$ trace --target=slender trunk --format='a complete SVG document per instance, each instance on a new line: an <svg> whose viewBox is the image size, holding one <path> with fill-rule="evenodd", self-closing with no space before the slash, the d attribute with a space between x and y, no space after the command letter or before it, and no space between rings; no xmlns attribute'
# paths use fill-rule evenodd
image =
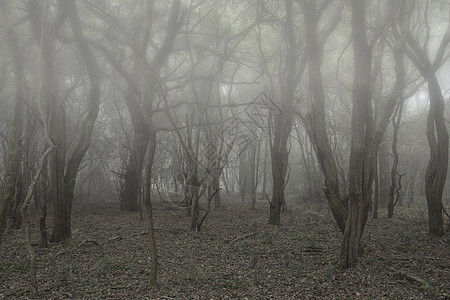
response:
<svg viewBox="0 0 450 300"><path fill-rule="evenodd" d="M390 173L391 167L389 156L390 158L389 151L389 144L386 140L383 145L380 146L379 151L379 191L379 207L388 207L389 198L390 178ZM385 134L385 139L387 139L388 134Z"/></svg>
<svg viewBox="0 0 450 300"><path fill-rule="evenodd" d="M53 102L53 112L52 117L50 120L50 138L55 144L55 149L51 154L50 158L51 194L53 202L53 218L51 240L53 242L60 242L70 238L71 236L70 213L70 204L66 201L65 192L64 176L65 164L65 147L66 143L65 138L65 109L59 98Z"/></svg>
<svg viewBox="0 0 450 300"><path fill-rule="evenodd" d="M88 106L87 115L82 125L79 140L69 160L68 160L64 178L65 194L65 200L68 204L68 210L67 214L70 222L72 203L74 195L74 191L76 183L76 179L79 167L86 153L89 148L93 132L95 122L98 116L100 101L100 71L94 56L86 42L84 41L78 9L75 0L66 2L69 7L71 25L73 33L81 55L81 57L88 73L90 85L88 100Z"/></svg>
<svg viewBox="0 0 450 300"><path fill-rule="evenodd" d="M124 188L120 195L120 209L128 211L139 211L139 207L138 198L141 181L145 155L149 141L149 132L140 108L138 100L131 90L131 88L129 88L126 93L125 99L133 122L134 134L130 156L127 165L124 178L125 178Z"/></svg>
<svg viewBox="0 0 450 300"><path fill-rule="evenodd" d="M0 245L6 224L6 219L8 210L15 193L15 185L19 173L21 157L22 117L22 111L25 98L25 83L22 51L18 43L18 38L11 21L9 12L8 1L4 1L0 3L0 25L4 25L7 30L6 39L7 44L13 59L13 63L15 95L15 99L8 132L8 147L6 157L5 173L2 188L0 194Z"/></svg>
<svg viewBox="0 0 450 300"><path fill-rule="evenodd" d="M349 173L349 204L348 215L339 260L339 267L344 268L355 266L360 252L360 244L363 232L367 219L370 196L371 176L373 172L371 169L371 158L369 157L370 151L367 147L371 138L373 129L371 121L372 116L371 109L370 83L371 65L371 51L369 50L365 22L365 2L358 0L351 0L352 20L352 27L354 62L353 103L351 125L352 138L351 147Z"/></svg>
<svg viewBox="0 0 450 300"><path fill-rule="evenodd" d="M442 196L447 174L448 158L448 150L449 138L444 117L444 103L439 84L434 74L430 74L427 79L430 102L430 106L427 121L427 137L430 149L430 156L425 175L425 190L427 201L429 220L429 232L441 236L444 234L443 209Z"/></svg>
<svg viewBox="0 0 450 300"><path fill-rule="evenodd" d="M374 185L375 192L374 199L373 207L372 216L373 219L377 219L378 217L379 197L379 174L378 165L380 164L377 164L377 168L375 176Z"/></svg>
<svg viewBox="0 0 450 300"><path fill-rule="evenodd" d="M285 189L285 179L287 167L288 160L288 156L286 147L287 137L286 133L280 132L284 126L282 126L284 116L278 118L278 123L275 128L279 128L275 130L275 137L273 145L271 152L272 158L272 176L273 174L272 198L270 208L269 224L274 225L280 225L281 216L280 216L283 203L285 200L284 187Z"/></svg>
<svg viewBox="0 0 450 300"><path fill-rule="evenodd" d="M247 169L247 163L246 159L247 155L246 154L248 150L248 149L241 150L240 148L239 165L239 193L243 204L245 202L246 194L246 188L248 184L247 181L248 174Z"/></svg>
<svg viewBox="0 0 450 300"><path fill-rule="evenodd" d="M317 158L325 178L323 187L325 195L336 222L341 231L344 232L347 216L346 207L340 196L338 175L335 160L328 137L325 119L325 96L321 71L322 55L323 49L320 48L317 33L319 21L315 0L307 3L303 3L307 43L309 58L308 62L309 80L311 87L312 100L311 98L312 111L302 119L311 142L313 144Z"/></svg>
<svg viewBox="0 0 450 300"><path fill-rule="evenodd" d="M226 194L229 196L231 195L231 191L229 185L229 174L228 170L224 170L222 173L222 178ZM232 185L231 187L233 187Z"/></svg>
<svg viewBox="0 0 450 300"><path fill-rule="evenodd" d="M47 160L45 160L44 163L40 180L40 190L41 210L41 214L39 222L40 234L40 246L46 248L48 245L48 236L46 224L47 214L48 199L47 196L47 171L48 167Z"/></svg>
<svg viewBox="0 0 450 300"><path fill-rule="evenodd" d="M274 225L280 225L280 220L281 220L280 216L281 212L282 202L285 201L284 196L284 177L285 173L283 171L283 164L282 159L280 155L274 152L274 149L272 149L272 163L273 185L272 198L270 208L269 224Z"/></svg>
<svg viewBox="0 0 450 300"><path fill-rule="evenodd" d="M411 173L409 181L408 200L408 205L407 203L408 208L412 207L412 206L414 203L414 199L416 180L418 171L418 167L414 167Z"/></svg>
<svg viewBox="0 0 450 300"><path fill-rule="evenodd" d="M256 181L258 174L257 175L256 160L256 151L255 147L257 146L253 145L248 145L250 146L249 153L249 157L248 157L250 165L250 180L249 184L251 201L251 209L254 210L256 205Z"/></svg>
<svg viewBox="0 0 450 300"><path fill-rule="evenodd" d="M71 237L70 221L70 207L66 201L64 181L66 145L66 132L65 107L58 95L58 81L56 61L56 25L51 22L50 17L51 13L48 3L43 10L41 18L40 51L40 81L39 92L40 104L45 115L49 117L49 132L50 138L55 146L55 150L51 153L50 158L51 197L53 202L53 218L51 242L59 242L65 240Z"/></svg>
<svg viewBox="0 0 450 300"><path fill-rule="evenodd" d="M30 272L31 290L33 298L38 296L38 288L36 276L37 270L37 257L31 242L31 237L30 226L28 217L27 212L35 186L38 184L41 174L46 167L46 162L47 158L55 148L55 145L51 141L48 135L48 132L46 128L44 128L44 132L46 140L48 145L47 148L39 160L38 164L38 168L30 184L27 189L27 192L21 207L21 212L24 224L25 232L25 243L28 253L30 260Z"/></svg>
<svg viewBox="0 0 450 300"><path fill-rule="evenodd" d="M293 109L294 94L297 82L293 82L297 76L297 48L294 29L292 0L286 0L286 16L287 24L286 28L287 40L287 52L285 60L287 70L282 79L281 86L282 86L281 99L281 112L274 116L273 141L271 152L272 168L273 186L272 187L273 191L269 217L269 224L274 225L280 225L280 215L282 206L285 205L285 193L284 193L289 155L288 156L287 142L292 129Z"/></svg>
<svg viewBox="0 0 450 300"><path fill-rule="evenodd" d="M198 230L197 229L197 225L199 217L199 211L200 209L199 204L199 200L200 196L199 193L200 185L198 184L198 180L196 172L192 175L191 182L190 193L192 201L191 207L191 224L190 229L194 231Z"/></svg>
<svg viewBox="0 0 450 300"><path fill-rule="evenodd" d="M219 191L218 192L214 192L214 204L216 208L220 207L221 206L221 202L220 189L220 173L215 175L213 179L213 188L211 188L215 191ZM217 168L219 168L218 166Z"/></svg>
<svg viewBox="0 0 450 300"><path fill-rule="evenodd" d="M429 49L430 47L428 39L423 46L415 37L410 28L411 20L414 16L414 9L418 1L402 1L402 36L398 36L399 40L407 37L406 41L409 51L405 52L427 82L430 105L427 117L427 127L426 134L430 150L429 159L425 174L425 193L427 202L429 221L429 232L440 236L444 235L442 195L447 175L449 138L444 116L445 107L440 85L436 76L437 71L443 62L448 45L450 41L450 23L447 24L447 30L441 41L433 61L429 57ZM429 27L428 18L425 18L424 26ZM420 26L415 29L421 31Z"/></svg>
<svg viewBox="0 0 450 300"><path fill-rule="evenodd" d="M404 98L402 98L398 105L391 122L392 122L393 132L392 145L391 147L393 159L390 176L391 182L389 190L388 214L388 218L392 218L394 213L394 207L396 204L395 195L399 193L398 189L402 187L400 186L401 174L400 176L397 170L399 162L399 154L397 148L399 130L401 126L401 121L403 109ZM397 184L397 178L399 176L399 181ZM397 196L397 201L399 198Z"/></svg>
<svg viewBox="0 0 450 300"><path fill-rule="evenodd" d="M146 211L146 216L147 226L149 234L149 242L150 266L150 286L156 287L157 283L158 263L158 256L157 249L156 240L153 221L153 212L152 207L151 192L152 170L154 159L156 147L156 133L151 123L150 136L150 140L148 145L147 154L147 158L146 167L145 171L144 200Z"/></svg>
<svg viewBox="0 0 450 300"><path fill-rule="evenodd" d="M268 138L266 138L265 141L265 147L263 163L263 169L262 190L262 194L261 198L264 200L266 198L267 192L267 161L269 148L268 145Z"/></svg>

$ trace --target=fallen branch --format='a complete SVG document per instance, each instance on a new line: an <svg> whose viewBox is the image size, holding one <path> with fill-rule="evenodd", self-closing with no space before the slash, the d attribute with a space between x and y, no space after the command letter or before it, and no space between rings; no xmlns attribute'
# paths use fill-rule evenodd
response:
<svg viewBox="0 0 450 300"><path fill-rule="evenodd" d="M325 251L325 249L320 247L314 246L307 246L303 251L303 252L310 253L320 253Z"/></svg>
<svg viewBox="0 0 450 300"><path fill-rule="evenodd" d="M88 290L82 291L75 291L75 293L80 294L85 294L100 293L106 290L110 289L114 290L125 289L131 288L133 286L130 284L128 285L116 286L110 287L106 287L95 289Z"/></svg>
<svg viewBox="0 0 450 300"><path fill-rule="evenodd" d="M130 237L134 237L139 236L146 235L149 233L145 231L146 232L136 233L131 235Z"/></svg>
<svg viewBox="0 0 450 300"><path fill-rule="evenodd" d="M408 279L419 283L422 284L421 288L425 289L429 289L432 288L428 283L428 282L414 274L408 273L404 271L401 270L396 272L396 275L399 275L407 278Z"/></svg>
<svg viewBox="0 0 450 300"><path fill-rule="evenodd" d="M417 275L400 270L395 273L397 275L402 276L411 281L413 281L421 284L420 289L430 293L434 296L443 297L448 297L449 295L444 294L440 293L434 288L425 280L417 276Z"/></svg>
<svg viewBox="0 0 450 300"><path fill-rule="evenodd" d="M98 241L92 240L84 240L81 242L76 246L72 248L65 250L63 250L59 252L55 255L55 259L56 258L61 255L72 252L73 251L79 248L83 245L87 243L92 243L96 245L101 245L103 244L96 242Z"/></svg>
<svg viewBox="0 0 450 300"><path fill-rule="evenodd" d="M431 257L427 256L422 258L425 258L423 259L434 260L443 260L446 258L435 257Z"/></svg>
<svg viewBox="0 0 450 300"><path fill-rule="evenodd" d="M251 234L247 234L240 236L239 236L231 240L226 240L225 243L229 243L231 244L236 242L247 238L252 237L256 234L254 233L249 233Z"/></svg>
<svg viewBox="0 0 450 300"><path fill-rule="evenodd" d="M118 240L122 240L123 238L124 237L116 236L114 237L113 237L109 239L102 242L101 241L101 245L103 245L112 241Z"/></svg>

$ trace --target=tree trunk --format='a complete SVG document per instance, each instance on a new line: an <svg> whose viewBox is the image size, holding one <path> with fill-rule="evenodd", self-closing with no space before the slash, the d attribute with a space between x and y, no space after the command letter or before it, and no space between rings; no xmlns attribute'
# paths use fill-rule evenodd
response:
<svg viewBox="0 0 450 300"><path fill-rule="evenodd" d="M275 137L274 146L272 149L272 165L273 183L273 187L272 198L270 208L269 224L274 225L280 225L280 217L282 204L285 200L284 190L285 184L285 180L287 160L287 150L284 154L283 150L286 150L286 144L284 144Z"/></svg>
<svg viewBox="0 0 450 300"><path fill-rule="evenodd" d="M354 56L354 70L353 91L352 100L353 104L351 124L351 130L352 134L349 173L349 204L348 215L339 260L339 266L342 268L352 267L356 264L359 254L361 240L368 214L371 180L372 171L371 166L372 160L369 156L370 152L367 148L373 132L370 89L371 59L371 51L369 50L365 22L365 1L355 0L351 0L353 48Z"/></svg>
<svg viewBox="0 0 450 300"><path fill-rule="evenodd" d="M410 30L410 25L414 23L412 21L414 8L418 1L402 1L402 35L397 37L399 39L407 38L408 49L404 48L406 54L419 71L428 84L428 91L430 103L427 119L427 129L426 133L430 151L430 155L428 165L425 174L425 193L427 201L429 220L429 232L440 236L444 234L443 219L443 212L442 195L447 175L449 137L445 122L444 113L445 107L440 85L436 76L437 71L441 65L450 41L450 22L448 23L446 32L437 50L433 62L429 56L429 51L430 45L429 40L422 46ZM428 18L425 18L425 22L423 26L429 27ZM422 29L417 26L417 30Z"/></svg>
<svg viewBox="0 0 450 300"><path fill-rule="evenodd" d="M265 146L263 162L263 172L262 185L262 189L261 198L264 200L266 198L267 192L267 174L267 161L269 148L268 145L268 139L271 137L269 137L265 139Z"/></svg>
<svg viewBox="0 0 450 300"><path fill-rule="evenodd" d="M387 207L389 199L390 179L390 165L391 167L389 156L389 143L386 141L384 144L380 146L379 151L379 207ZM384 138L387 140L389 135L386 133Z"/></svg>
<svg viewBox="0 0 450 300"><path fill-rule="evenodd" d="M192 176L191 181L190 179L191 184L190 189L190 195L192 200L191 209L191 224L190 228L191 230L196 231L197 229L197 225L199 217L199 213L200 209L199 202L200 195L199 194L200 185L199 185L197 176L196 171Z"/></svg>
<svg viewBox="0 0 450 300"><path fill-rule="evenodd" d="M285 62L287 71L281 79L281 97L280 113L274 116L273 138L271 153L273 184L272 200L270 207L269 224L274 225L280 225L280 219L281 209L285 202L285 196L284 192L288 161L288 156L287 143L292 127L294 94L297 82L294 82L297 74L297 48L294 29L292 0L286 0L286 18L287 24L286 28L287 42L287 52Z"/></svg>
<svg viewBox="0 0 450 300"><path fill-rule="evenodd" d="M50 160L51 196L53 203L53 218L51 242L59 242L71 237L70 221L70 207L65 197L65 193L64 176L65 168L66 136L65 107L58 94L58 81L56 61L56 35L57 27L61 26L60 22L65 20L51 21L50 3L46 3L44 8L42 9L40 35L40 74L39 97L39 104L44 114L49 117L49 123L48 127L50 138L55 146L55 150L51 153ZM42 120L42 122L47 122L47 120Z"/></svg>
<svg viewBox="0 0 450 300"><path fill-rule="evenodd" d="M447 174L448 158L448 150L449 138L444 117L444 102L440 87L435 74L430 74L427 79L428 85L428 90L430 101L430 106L427 118L427 137L430 149L430 156L425 175L425 190L427 201L429 220L429 232L441 236L444 234L443 209L442 196Z"/></svg>
<svg viewBox="0 0 450 300"><path fill-rule="evenodd" d="M0 2L0 24L4 26L7 30L6 39L8 47L13 58L13 62L15 95L15 100L8 132L8 146L4 180L0 195L0 245L2 238L6 223L6 219L8 210L15 193L16 182L19 172L22 155L21 150L22 124L22 111L25 98L25 91L24 87L25 83L22 51L18 43L18 39L10 19L7 1Z"/></svg>
<svg viewBox="0 0 450 300"><path fill-rule="evenodd" d="M340 196L338 175L335 160L328 137L325 119L325 96L321 71L322 55L323 49L319 46L319 42L317 34L319 18L315 1L308 1L302 4L304 12L306 36L309 57L308 58L309 81L311 86L311 98L312 111L302 119L311 142L313 144L317 158L325 178L323 187L325 195L336 222L341 231L344 232L347 216L346 207Z"/></svg>
<svg viewBox="0 0 450 300"><path fill-rule="evenodd" d="M216 191L220 191L220 175L222 174L218 173L220 174L215 174L215 175L213 179L212 191L214 194L214 203L216 208L220 207L221 205L221 199L220 192L214 192ZM219 168L219 166L216 167Z"/></svg>
<svg viewBox="0 0 450 300"><path fill-rule="evenodd" d="M417 175L418 171L418 167L414 166L409 179L408 199L408 203L407 204L408 208L411 208L414 203L414 199L416 182Z"/></svg>
<svg viewBox="0 0 450 300"><path fill-rule="evenodd" d="M53 111L52 118L50 118L50 139L55 143L55 148L50 157L51 196L53 201L53 217L52 232L50 240L52 242L60 242L70 238L71 236L70 211L70 204L66 201L65 192L64 176L65 164L65 150L66 144L65 133L65 109L60 99L54 93L49 97L53 98ZM43 37L46 34L42 33Z"/></svg>
<svg viewBox="0 0 450 300"><path fill-rule="evenodd" d="M48 167L47 158L43 162L43 166L40 181L40 191L41 211L41 215L39 220L40 238L40 246L46 248L48 245L48 236L46 224L47 214L48 201L47 192L47 182L48 178L47 173Z"/></svg>
<svg viewBox="0 0 450 300"><path fill-rule="evenodd" d="M378 165L377 163L377 168L375 176L374 185L374 189L375 189L373 206L372 217L373 219L377 219L378 217L379 199L379 174Z"/></svg>
<svg viewBox="0 0 450 300"><path fill-rule="evenodd" d="M256 151L256 147L257 146L252 143L257 143L257 141L253 140L251 145L249 145L250 149L249 150L249 157L248 157L250 165L249 175L250 175L249 185L251 201L251 209L254 210L256 206L256 182L258 174L257 173L257 165L256 158L257 160Z"/></svg>
<svg viewBox="0 0 450 300"><path fill-rule="evenodd" d="M246 161L247 156L246 154L248 150L249 149L239 149L240 153L239 160L238 159L239 165L239 194L241 198L242 203L246 202L245 201L246 195L246 188L248 184L247 165L247 159Z"/></svg>
<svg viewBox="0 0 450 300"><path fill-rule="evenodd" d="M150 124L150 139L147 152L147 160L145 174L144 196L144 200L146 211L146 216L147 226L149 234L149 242L150 266L150 286L155 287L157 284L158 262L158 258L155 234L153 220L152 202L151 197L151 192L152 170L156 147L156 133L153 128L153 124ZM151 119L150 122L154 122Z"/></svg>
<svg viewBox="0 0 450 300"><path fill-rule="evenodd" d="M139 210L138 198L145 155L150 136L147 125L144 118L141 104L144 99L138 99L143 95L130 85L125 96L127 106L130 113L135 133L129 160L126 168L124 189L120 194L121 203L120 208L124 210L135 211ZM156 80L158 73L167 60L176 37L184 19L184 15L180 13L181 0L174 0L172 6L167 25L166 35L161 46L155 54L151 63L151 67L153 74L152 80ZM140 64L140 59L136 56L142 56L142 53L147 53L148 42L150 38L151 30L151 20L146 17L143 31L135 34L135 36L140 36L140 49L136 49L140 53L135 53L135 59L133 69L134 82L140 82L142 73L140 69L147 64L147 57L142 58L142 67ZM149 1L146 5L146 12L151 16L153 1ZM146 91L148 97L154 97L154 86Z"/></svg>
<svg viewBox="0 0 450 300"><path fill-rule="evenodd" d="M392 152L393 160L390 175L391 182L389 190L388 214L388 218L392 218L394 213L394 208L396 204L395 197L397 189L399 183L397 183L398 172L397 170L399 162L399 154L397 150L398 135L401 124L402 113L403 109L404 98L402 98L397 109L392 119L393 134L392 143ZM401 176L399 180L401 180ZM398 187L401 188L401 186Z"/></svg>
<svg viewBox="0 0 450 300"><path fill-rule="evenodd" d="M130 156L127 165L124 178L125 178L124 188L120 195L120 209L128 211L139 211L138 195L141 183L141 176L143 168L145 155L149 141L149 135L148 128L146 124L139 105L138 100L129 87L125 97L128 109L130 113L133 124L134 132L134 136Z"/></svg>
<svg viewBox="0 0 450 300"><path fill-rule="evenodd" d="M88 73L90 85L87 115L83 122L79 139L77 144L68 162L64 178L66 203L68 203L68 217L70 218L76 180L79 167L85 155L89 148L93 132L95 122L98 116L100 101L100 72L97 63L91 50L83 38L82 29L77 6L74 0L72 0L67 2L72 30L81 55L81 57Z"/></svg>

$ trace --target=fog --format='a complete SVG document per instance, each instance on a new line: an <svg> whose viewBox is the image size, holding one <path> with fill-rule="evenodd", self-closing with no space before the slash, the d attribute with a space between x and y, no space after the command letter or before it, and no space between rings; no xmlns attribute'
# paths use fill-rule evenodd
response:
<svg viewBox="0 0 450 300"><path fill-rule="evenodd" d="M151 266L158 265L152 211L156 203L185 211L188 229L198 232L206 226L212 211L239 204L243 211L263 209L270 225L281 225L286 218L282 212L298 205L325 207L343 238L338 264L343 268L356 266L360 244L367 219L386 215L390 218L406 207L428 210L428 232L440 236L444 234L450 195L447 178L450 71L448 44L450 40L449 4L445 1L323 0L274 1L251 0L235 1L213 0L184 1L104 0L0 0L0 242L7 226L25 226L28 236L33 229L40 232L42 245L69 240L75 228L71 224L73 206L92 203L105 203L124 212L140 212L149 232ZM41 215L40 227L27 223L29 213ZM151 285L156 284L156 267L150 271Z"/></svg>

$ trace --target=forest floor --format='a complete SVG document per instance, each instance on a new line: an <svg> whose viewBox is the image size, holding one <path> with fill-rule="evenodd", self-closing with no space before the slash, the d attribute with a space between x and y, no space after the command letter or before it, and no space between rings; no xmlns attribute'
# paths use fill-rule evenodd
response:
<svg viewBox="0 0 450 300"><path fill-rule="evenodd" d="M159 256L159 289L153 289L148 286L149 268L148 234L139 213L126 213L119 211L116 204L75 204L72 219L73 237L68 243L50 244L48 248L38 247L38 230L33 231L33 240L38 257L37 277L41 299L302 299L450 299L450 234L440 238L427 234L427 210L398 208L394 218L389 220L382 209L378 220L369 219L363 239L365 252L357 267L347 270L336 270L335 264L340 248L341 237L327 206L291 205L290 212L282 214L282 226L268 226L268 203L261 202L255 211L248 210L248 204L234 204L224 201L224 206L211 212L200 233L189 230L189 219L183 210L175 210L157 203L154 215ZM29 266L24 243L23 230L8 230L0 249L0 299L27 299L31 293L27 270ZM37 228L37 214L33 219L33 228Z"/></svg>

